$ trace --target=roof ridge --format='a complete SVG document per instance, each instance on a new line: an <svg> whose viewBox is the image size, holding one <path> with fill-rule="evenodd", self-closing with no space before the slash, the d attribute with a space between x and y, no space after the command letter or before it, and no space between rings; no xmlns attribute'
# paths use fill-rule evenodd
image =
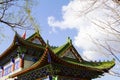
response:
<svg viewBox="0 0 120 80"><path fill-rule="evenodd" d="M63 51L66 49L71 46L69 42L66 43L54 49L52 49L54 53L59 55L60 52ZM63 50L63 49L64 49L64 50Z"/></svg>

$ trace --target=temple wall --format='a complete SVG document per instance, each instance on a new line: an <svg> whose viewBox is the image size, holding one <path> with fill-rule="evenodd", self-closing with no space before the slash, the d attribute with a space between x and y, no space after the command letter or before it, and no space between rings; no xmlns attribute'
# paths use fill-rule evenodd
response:
<svg viewBox="0 0 120 80"><path fill-rule="evenodd" d="M9 76L18 72L22 70L22 68L18 68L20 69L14 71L14 72L11 73L6 76L1 77L0 80L14 80L14 78L9 78Z"/></svg>
<svg viewBox="0 0 120 80"><path fill-rule="evenodd" d="M24 60L24 68L27 68L34 64L34 62L32 61Z"/></svg>
<svg viewBox="0 0 120 80"><path fill-rule="evenodd" d="M26 55L24 58L24 68L28 68L29 67L35 63L33 60L34 57L32 56Z"/></svg>
<svg viewBox="0 0 120 80"><path fill-rule="evenodd" d="M9 62L8 63L4 65L4 69L10 66L11 64L11 68L9 69L10 71L11 72L7 74L2 76L1 78L0 76L0 80L15 80L13 79L9 79L9 76L18 72L22 70L23 69L19 67L19 63L15 66L17 66L16 69L15 68L13 72L12 69L12 65L13 63L11 61ZM21 59L17 57L15 59L15 63ZM5 71L4 72L5 74Z"/></svg>

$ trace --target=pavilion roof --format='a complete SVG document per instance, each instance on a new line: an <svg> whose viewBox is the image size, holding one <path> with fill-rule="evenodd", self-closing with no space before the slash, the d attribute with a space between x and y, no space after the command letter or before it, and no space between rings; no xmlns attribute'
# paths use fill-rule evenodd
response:
<svg viewBox="0 0 120 80"><path fill-rule="evenodd" d="M38 38L44 47L46 45L45 41L43 39L39 33L40 32L35 32L35 33L26 39L26 41L28 41L32 42L32 40L35 40L33 39Z"/></svg>
<svg viewBox="0 0 120 80"><path fill-rule="evenodd" d="M40 50L38 49L43 49L44 51L45 47L46 46L42 45L33 43L29 41L25 40L16 33L15 34L13 41L9 47L0 55L0 66L2 66L3 61L2 63L1 61L5 59L3 58L11 58L10 53L16 49L17 49L18 46L25 46L29 48L29 47L34 48ZM13 56L15 54L17 54L15 53L13 54L11 55Z"/></svg>
<svg viewBox="0 0 120 80"><path fill-rule="evenodd" d="M110 61L102 62L90 62L83 60L77 51L74 47L71 40L70 39L69 37L67 41L67 42L61 46L53 48L47 44L46 46L46 44L40 35L37 34L39 33L36 33L31 36L27 39L25 40L23 39L16 33L13 41L9 48L2 54L0 56L0 62L3 59L7 56L8 56L10 52L16 49L17 49L18 44L17 46L16 42L20 44L20 45L24 45L25 46L34 48L39 50L40 49L44 50L44 52L37 62L35 63L30 67L21 71L10 76L11 77L13 77L25 74L26 73L28 73L32 71L50 64L50 65L54 65L56 62L57 64L62 66L63 65L68 68L71 68L81 70L81 69L93 72L97 72L97 71L101 73L107 72L110 69L115 65L115 61L114 60ZM68 49L73 50L74 55L75 55L76 59L65 57L63 58L64 53L68 50L70 50ZM39 44L32 43L31 40L36 37L35 36L40 39L43 43L43 45ZM48 60L48 53L51 57L51 62L53 63L49 63ZM98 75L102 75L100 74L95 74Z"/></svg>
<svg viewBox="0 0 120 80"><path fill-rule="evenodd" d="M55 48L51 48L54 53L60 57L63 57L64 53L69 49L73 49L74 51L74 55L75 53L76 57L79 61L83 61L82 57L81 57L75 48L72 43L72 41L68 36L67 42L64 44L60 46Z"/></svg>
<svg viewBox="0 0 120 80"><path fill-rule="evenodd" d="M80 70L78 69L85 71L83 70L90 72L95 72L95 73L93 77L94 79L96 75L97 75L97 76L102 74L102 73L106 72L115 65L115 64L114 60L105 62L85 62L87 61L80 62L73 60L66 59L62 59L55 54L54 53L50 48L46 48L46 51L45 49L44 53L40 59L34 64L30 67L21 71L10 76L10 77L14 77L18 76L23 75L30 72L35 70L36 69L41 68L45 66L50 64L53 65L57 63L57 64L62 66L65 65L63 66L70 68L77 69ZM49 59L48 56L49 54L51 58L51 62L49 64L48 59ZM98 74L95 74L97 73L98 71Z"/></svg>

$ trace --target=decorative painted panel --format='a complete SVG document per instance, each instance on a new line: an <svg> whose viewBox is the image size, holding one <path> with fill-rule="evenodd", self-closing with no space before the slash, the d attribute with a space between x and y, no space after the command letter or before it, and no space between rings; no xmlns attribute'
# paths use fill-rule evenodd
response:
<svg viewBox="0 0 120 80"><path fill-rule="evenodd" d="M4 69L4 76L5 76L12 72L12 65L9 66Z"/></svg>
<svg viewBox="0 0 120 80"><path fill-rule="evenodd" d="M0 77L2 77L2 70L0 70Z"/></svg>
<svg viewBox="0 0 120 80"><path fill-rule="evenodd" d="M63 56L71 58L76 59L76 58L73 53L69 50L65 53L65 55Z"/></svg>
<svg viewBox="0 0 120 80"><path fill-rule="evenodd" d="M37 38L35 38L32 42L37 44L41 44L40 40Z"/></svg>
<svg viewBox="0 0 120 80"><path fill-rule="evenodd" d="M16 61L15 64L15 70L19 69L20 63L20 61Z"/></svg>

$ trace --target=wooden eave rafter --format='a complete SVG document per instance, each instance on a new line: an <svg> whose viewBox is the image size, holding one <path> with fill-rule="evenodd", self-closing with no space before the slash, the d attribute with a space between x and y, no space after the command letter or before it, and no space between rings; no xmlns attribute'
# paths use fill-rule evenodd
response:
<svg viewBox="0 0 120 80"><path fill-rule="evenodd" d="M7 48L8 49L4 51L6 52L3 52L0 56L0 60L1 60L7 56L5 55L7 55L17 47L15 44L15 41L17 37L17 34L15 34L12 44Z"/></svg>

